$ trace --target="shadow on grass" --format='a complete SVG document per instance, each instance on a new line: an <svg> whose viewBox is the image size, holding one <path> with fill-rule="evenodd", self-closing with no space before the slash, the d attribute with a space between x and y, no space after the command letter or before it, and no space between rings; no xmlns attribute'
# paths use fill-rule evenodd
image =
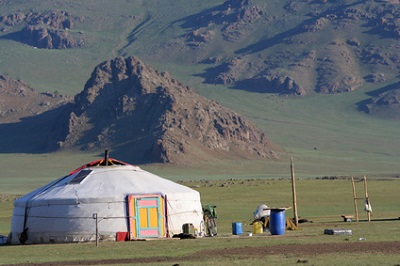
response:
<svg viewBox="0 0 400 266"><path fill-rule="evenodd" d="M58 137L61 141L62 137L61 134L54 134L60 128L65 128L64 124L68 122L68 119L62 119L63 112L69 105L65 105L60 107L35 116L23 118L20 122L8 123L0 124L0 149L1 153L33 153L35 154L52 152L57 149L56 145Z"/></svg>

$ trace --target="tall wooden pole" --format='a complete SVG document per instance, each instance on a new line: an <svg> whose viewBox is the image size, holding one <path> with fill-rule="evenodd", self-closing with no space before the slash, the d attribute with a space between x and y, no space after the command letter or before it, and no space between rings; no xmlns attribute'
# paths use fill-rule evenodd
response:
<svg viewBox="0 0 400 266"><path fill-rule="evenodd" d="M352 182L353 194L354 201L355 215L357 223L359 221L358 214L357 202L356 191L355 186L354 179L353 177L351 178Z"/></svg>
<svg viewBox="0 0 400 266"><path fill-rule="evenodd" d="M295 182L294 165L293 161L293 157L291 157L291 170L292 188L293 204L293 208L295 223L295 225L298 226L298 221L297 204L296 186Z"/></svg>

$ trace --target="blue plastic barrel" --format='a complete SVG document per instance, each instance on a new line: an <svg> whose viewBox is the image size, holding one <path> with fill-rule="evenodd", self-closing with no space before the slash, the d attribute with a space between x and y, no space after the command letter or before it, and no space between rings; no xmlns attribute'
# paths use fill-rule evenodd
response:
<svg viewBox="0 0 400 266"><path fill-rule="evenodd" d="M238 235L243 234L242 223L240 222L236 222L232 223L232 234L234 235Z"/></svg>
<svg viewBox="0 0 400 266"><path fill-rule="evenodd" d="M269 230L270 228L271 235L283 235L285 231L286 225L286 223L285 210L281 209L271 209L269 225Z"/></svg>

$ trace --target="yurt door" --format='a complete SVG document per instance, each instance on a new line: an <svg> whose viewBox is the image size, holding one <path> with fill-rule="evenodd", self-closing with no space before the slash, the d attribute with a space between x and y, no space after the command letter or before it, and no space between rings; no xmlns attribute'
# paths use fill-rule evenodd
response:
<svg viewBox="0 0 400 266"><path fill-rule="evenodd" d="M165 235L165 223L164 202L163 198L159 195L131 195L128 197L130 224L129 223L130 230L130 234L132 238L148 238L161 237Z"/></svg>

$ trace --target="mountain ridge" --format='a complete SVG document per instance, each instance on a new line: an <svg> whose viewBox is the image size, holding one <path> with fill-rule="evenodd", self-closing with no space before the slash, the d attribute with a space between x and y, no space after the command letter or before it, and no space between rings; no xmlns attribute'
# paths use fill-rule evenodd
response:
<svg viewBox="0 0 400 266"><path fill-rule="evenodd" d="M43 130L38 142L46 145L41 152L71 149L78 149L89 151L111 149L124 158L136 163L152 163L156 162L182 164L191 164L200 160L204 161L227 158L257 159L276 159L278 146L270 143L265 134L244 117L223 107L216 102L200 96L191 88L182 84L166 72L159 72L134 56L125 58L120 57L100 63L93 71L82 92L76 95L73 101L61 96L51 98L59 99L56 106L47 105L43 112L59 108L58 115L47 121L49 130ZM42 94L24 95L22 102L16 95L12 99L19 99L20 105L41 100ZM21 119L35 115L39 109L32 106L28 111L19 114ZM12 79L4 78L10 84L1 87L13 89L15 85ZM21 131L25 132L23 119L19 124Z"/></svg>
<svg viewBox="0 0 400 266"><path fill-rule="evenodd" d="M135 161L174 163L195 161L200 159L205 160L215 157L243 157L276 158L277 154L272 149L265 135L250 122L241 116L224 108L214 101L210 101L200 96L192 89L184 85L172 77L166 72L159 72L135 57L131 56L126 58L118 57L112 60L103 62L95 68L83 91L75 96L75 104L70 116L68 134L60 146L64 148L74 146L78 143L85 149L98 148L103 149L109 146L116 147L120 150L126 150L128 145L137 156L133 156ZM91 124L92 128L87 127Z"/></svg>

